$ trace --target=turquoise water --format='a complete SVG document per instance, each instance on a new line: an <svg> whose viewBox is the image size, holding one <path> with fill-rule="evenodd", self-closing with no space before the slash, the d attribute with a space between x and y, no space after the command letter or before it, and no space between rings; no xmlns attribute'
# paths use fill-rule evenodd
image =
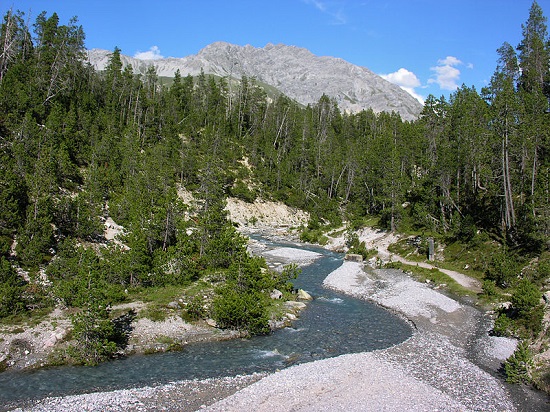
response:
<svg viewBox="0 0 550 412"><path fill-rule="evenodd" d="M279 330L270 335L229 341L192 344L185 347L183 351L150 355L138 355L105 363L96 367L64 367L22 372L5 372L0 375L0 404L20 400L159 384L181 380L228 376L281 369L291 365L340 355L382 349L400 343L410 337L412 333L410 326L400 318L370 303L328 290L321 286L326 276L342 264L342 255L318 247L299 247L323 254L315 262L303 268L302 273L294 283L296 288L301 288L309 292L315 298L290 328ZM282 243L275 243L263 240L269 247L290 246Z"/></svg>

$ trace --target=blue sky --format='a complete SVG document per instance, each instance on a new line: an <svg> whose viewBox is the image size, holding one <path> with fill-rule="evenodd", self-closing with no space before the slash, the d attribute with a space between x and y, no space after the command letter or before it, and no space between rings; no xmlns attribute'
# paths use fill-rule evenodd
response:
<svg viewBox="0 0 550 412"><path fill-rule="evenodd" d="M143 58L158 57L183 57L197 52L212 42L223 41L235 44L262 47L269 43L293 45L306 48L317 55L338 57L357 65L363 66L404 87L420 99L430 94L447 97L459 85L475 86L478 91L488 83L495 69L497 58L496 50L506 41L515 46L521 41L521 25L526 21L533 0L227 0L0 0L2 17L10 7L24 11L32 24L40 11L57 12L63 25L76 15L86 34L86 47L113 50L116 45L126 54ZM550 16L550 0L537 0L546 17Z"/></svg>

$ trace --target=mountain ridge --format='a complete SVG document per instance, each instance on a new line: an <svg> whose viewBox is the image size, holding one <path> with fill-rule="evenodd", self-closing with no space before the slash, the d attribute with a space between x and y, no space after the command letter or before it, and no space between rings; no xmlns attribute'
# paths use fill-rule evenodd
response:
<svg viewBox="0 0 550 412"><path fill-rule="evenodd" d="M216 42L206 46L196 54L180 58L171 57L152 60L141 60L125 55L120 55L124 65L132 65L134 72L144 74L151 65L155 66L159 76L173 77L178 68L182 76L189 74L195 76L201 72L226 77L239 78L243 76L252 77L277 89L282 93L304 105L316 103L323 94L335 99L341 110L349 112L356 112L369 108L376 112L398 112L404 120L415 120L419 115L423 107L416 99L398 86L389 82L365 67L354 65L342 59L328 56L318 56L306 49L300 47L269 43L263 49L249 45L241 46L223 42ZM88 50L88 61L98 70L103 70L107 65L112 52L100 49Z"/></svg>

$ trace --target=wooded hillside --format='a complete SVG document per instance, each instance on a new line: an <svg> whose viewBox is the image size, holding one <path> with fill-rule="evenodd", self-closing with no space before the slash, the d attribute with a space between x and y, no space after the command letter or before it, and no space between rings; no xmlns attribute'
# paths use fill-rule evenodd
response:
<svg viewBox="0 0 550 412"><path fill-rule="evenodd" d="M314 105L305 108L282 95L272 102L253 78L229 79L201 75L195 78L177 72L170 87L163 85L152 67L145 76L134 75L130 67L122 68L119 49L115 49L105 72L97 72L84 62L85 34L75 19L63 25L56 15L39 14L31 31L22 12L11 11L4 16L0 36L0 251L1 258L0 317L47 306L55 302L92 309L91 301L123 301L127 289L190 282L221 269L229 282L247 290L247 282L260 277L262 264L247 256L243 240L225 218L224 206L227 195L251 201L257 197L276 200L310 212L313 217L305 233L346 222L357 228L366 216L378 215L382 228L437 233L450 241L472 242L487 238L498 245L499 254L478 263L497 288L513 287L521 276L539 291L550 274L550 146L549 142L550 48L546 20L540 7L534 2L519 45L502 44L491 83L481 91L464 85L447 99L428 96L420 119L407 123L394 113L342 113L330 97L324 96ZM104 221L107 215L125 228L122 247L103 238ZM183 187L201 200L197 211L182 202L176 193ZM17 266L29 271L31 281L24 281L14 271ZM51 283L35 283L42 267ZM520 276L522 266L530 266L533 270Z"/></svg>

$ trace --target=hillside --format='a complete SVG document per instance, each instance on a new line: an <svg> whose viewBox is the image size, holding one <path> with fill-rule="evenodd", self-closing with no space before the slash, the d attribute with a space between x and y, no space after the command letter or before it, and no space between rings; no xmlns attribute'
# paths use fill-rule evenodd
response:
<svg viewBox="0 0 550 412"><path fill-rule="evenodd" d="M256 78L260 82L270 85L289 97L304 105L316 103L323 94L335 99L341 109L350 112L358 112L364 109L372 108L374 112L398 112L404 120L415 120L422 110L422 105L410 95L399 87L383 79L365 67L357 66L337 58L316 56L306 49L292 46L267 44L264 48L234 45L224 42L216 42L202 49L198 54L180 58L169 58L158 60L140 60L127 56L120 56L124 65L131 65L135 72L145 74L150 65L154 65L159 76L172 77L178 68L182 76L189 74L196 76L203 70L207 74L239 79L243 76ZM98 70L104 70L108 63L111 51L95 49L88 51L88 60Z"/></svg>

